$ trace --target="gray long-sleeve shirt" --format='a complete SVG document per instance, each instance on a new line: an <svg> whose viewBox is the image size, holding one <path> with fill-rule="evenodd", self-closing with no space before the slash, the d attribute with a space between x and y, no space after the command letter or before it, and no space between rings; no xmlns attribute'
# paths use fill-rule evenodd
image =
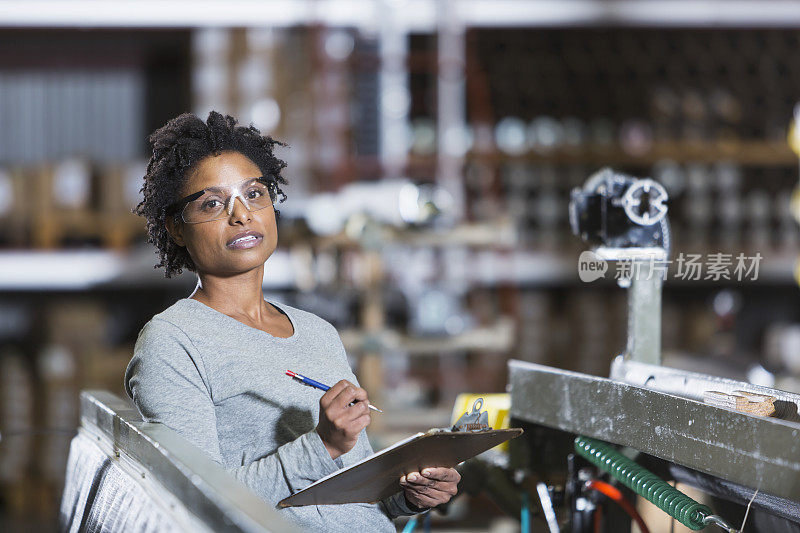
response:
<svg viewBox="0 0 800 533"><path fill-rule="evenodd" d="M273 305L287 315L294 329L292 337L281 338L249 326L194 299L184 298L151 319L140 331L125 377L125 389L146 421L164 423L197 446L271 505L311 484L318 479L374 453L364 431L354 448L333 461L315 429L319 416L319 400L323 392L300 384L285 375L285 370L294 370L331 386L342 378L357 383L348 363L339 335L330 323L311 313L283 304ZM396 531L390 520L396 516L413 514L401 492L377 504L357 504L293 507L279 510L288 519L312 531Z"/></svg>

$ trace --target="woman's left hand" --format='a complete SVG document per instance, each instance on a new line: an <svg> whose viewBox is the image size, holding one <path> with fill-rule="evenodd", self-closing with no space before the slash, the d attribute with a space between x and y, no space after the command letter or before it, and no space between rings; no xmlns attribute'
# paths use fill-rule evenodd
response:
<svg viewBox="0 0 800 533"><path fill-rule="evenodd" d="M461 478L460 474L453 468L432 467L423 469L422 472L414 472L400 478L400 484L404 490L406 499L413 505L419 508L430 508L448 502L457 492L457 485Z"/></svg>

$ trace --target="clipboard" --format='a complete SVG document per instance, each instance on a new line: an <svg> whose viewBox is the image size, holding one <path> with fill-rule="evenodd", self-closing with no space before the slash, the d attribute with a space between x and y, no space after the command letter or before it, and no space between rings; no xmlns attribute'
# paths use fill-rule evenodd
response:
<svg viewBox="0 0 800 533"><path fill-rule="evenodd" d="M402 475L420 471L427 467L452 467L524 432L521 428L506 429L473 431L452 431L448 429L432 429L425 433L419 433L398 442L350 466L322 478L316 482L279 502L279 507L332 504L359 503L376 503L402 490L399 481Z"/></svg>

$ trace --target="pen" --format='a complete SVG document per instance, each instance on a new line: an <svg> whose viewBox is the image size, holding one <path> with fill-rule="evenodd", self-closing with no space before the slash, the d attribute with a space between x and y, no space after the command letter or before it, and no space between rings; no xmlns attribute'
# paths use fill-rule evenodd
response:
<svg viewBox="0 0 800 533"><path fill-rule="evenodd" d="M330 389L330 387L314 380L289 370L287 370L285 374L305 384L321 390L326 391ZM373 410L378 412L383 413L383 411L372 405L368 403L368 407Z"/></svg>

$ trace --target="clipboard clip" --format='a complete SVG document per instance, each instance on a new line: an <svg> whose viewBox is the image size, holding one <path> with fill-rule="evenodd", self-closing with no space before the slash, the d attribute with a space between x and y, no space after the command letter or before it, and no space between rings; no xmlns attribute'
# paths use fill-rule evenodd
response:
<svg viewBox="0 0 800 533"><path fill-rule="evenodd" d="M488 424L488 411L481 411L484 400L479 397L474 401L471 412L464 412L464 414L460 416L453 426L451 431L484 431L493 429Z"/></svg>

